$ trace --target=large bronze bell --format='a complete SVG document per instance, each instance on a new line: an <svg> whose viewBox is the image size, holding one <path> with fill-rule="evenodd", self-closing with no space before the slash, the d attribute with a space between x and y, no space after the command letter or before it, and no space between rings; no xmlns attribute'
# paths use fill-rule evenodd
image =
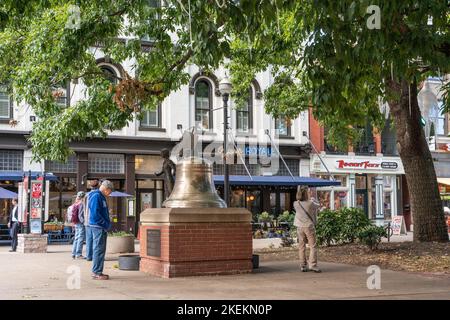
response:
<svg viewBox="0 0 450 320"><path fill-rule="evenodd" d="M176 176L174 188L168 199L163 202L162 206L168 208L198 208L205 207L226 208L226 204L224 200L220 198L216 191L213 180L213 171L212 164L208 161L204 159L196 157L189 157L177 163L176 170Z"/></svg>

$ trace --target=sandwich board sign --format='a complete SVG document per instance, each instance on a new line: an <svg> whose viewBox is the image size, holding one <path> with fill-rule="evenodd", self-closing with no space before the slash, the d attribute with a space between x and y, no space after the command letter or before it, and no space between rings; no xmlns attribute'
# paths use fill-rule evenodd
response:
<svg viewBox="0 0 450 320"><path fill-rule="evenodd" d="M394 216L392 219L391 226L393 231L393 235L396 235L407 234L406 229L406 225L403 216Z"/></svg>

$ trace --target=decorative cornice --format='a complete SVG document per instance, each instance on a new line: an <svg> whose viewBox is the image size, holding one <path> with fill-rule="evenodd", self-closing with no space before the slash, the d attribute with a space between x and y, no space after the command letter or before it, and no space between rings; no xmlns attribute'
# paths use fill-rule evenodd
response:
<svg viewBox="0 0 450 320"><path fill-rule="evenodd" d="M219 89L219 82L217 77L212 73L208 71L205 71L201 70L191 78L189 85L189 93L191 94L195 94L195 84L199 77L205 77L212 81L214 85L214 90L215 96L216 96L220 97L221 95Z"/></svg>
<svg viewBox="0 0 450 320"><path fill-rule="evenodd" d="M255 99L259 99L258 100L262 99L263 94L262 93L261 88L258 81L255 79L253 79L252 82L253 88L254 86L255 94Z"/></svg>

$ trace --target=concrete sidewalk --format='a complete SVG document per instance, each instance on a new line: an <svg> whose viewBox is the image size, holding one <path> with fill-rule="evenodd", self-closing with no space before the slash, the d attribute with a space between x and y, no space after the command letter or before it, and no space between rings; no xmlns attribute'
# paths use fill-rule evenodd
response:
<svg viewBox="0 0 450 320"><path fill-rule="evenodd" d="M383 270L381 272L381 290L369 290L366 283L369 276L365 267L361 267L330 263L320 263L323 273L319 274L300 272L296 261L284 261L262 262L259 269L247 275L192 277L169 279L163 279L147 275L138 271L122 271L113 267L117 263L117 255L109 255L105 264L105 272L111 276L110 281L95 281L90 278L91 263L84 260L71 260L70 246L49 246L49 252L45 254L30 254L8 253L9 247L0 247L0 299L170 299L344 299L450 299L450 277L421 275ZM74 279L73 270L80 271L81 289L68 289L67 283Z"/></svg>

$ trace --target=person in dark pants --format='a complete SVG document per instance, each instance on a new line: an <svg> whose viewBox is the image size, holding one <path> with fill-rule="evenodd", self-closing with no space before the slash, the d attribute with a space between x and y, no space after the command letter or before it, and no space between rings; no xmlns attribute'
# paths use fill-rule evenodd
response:
<svg viewBox="0 0 450 320"><path fill-rule="evenodd" d="M109 180L104 180L101 184L99 189L91 192L89 196L89 200L88 204L89 208L89 225L92 233L93 245L93 255L92 278L96 280L108 280L110 276L103 274L104 261L106 250L107 232L111 225L106 197L110 195L113 190L113 185Z"/></svg>
<svg viewBox="0 0 450 320"><path fill-rule="evenodd" d="M88 261L92 261L93 253L93 238L91 228L89 225L89 198L91 194L92 193L99 188L99 180L93 180L90 185L91 185L91 191L85 198L84 211L85 215L84 219L85 229L86 251L86 260Z"/></svg>
<svg viewBox="0 0 450 320"><path fill-rule="evenodd" d="M18 218L18 208L17 203L18 205L17 199L13 199L12 202L13 207L11 211L11 213L8 220L8 227L10 230L10 236L12 240L11 246L12 246L11 250L8 251L13 252L15 252L17 248L18 236L19 228L20 226Z"/></svg>

